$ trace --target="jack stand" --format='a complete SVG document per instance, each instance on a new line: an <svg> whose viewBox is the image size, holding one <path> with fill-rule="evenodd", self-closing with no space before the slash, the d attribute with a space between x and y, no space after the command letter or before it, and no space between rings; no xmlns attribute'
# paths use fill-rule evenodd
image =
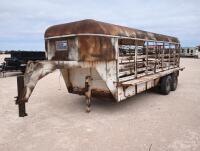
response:
<svg viewBox="0 0 200 151"><path fill-rule="evenodd" d="M25 101L24 100L20 100L21 96L23 92L24 86L24 76L22 75L18 76L17 77L17 81L18 95L16 98L17 98L16 101L17 106L18 104L19 113L19 117L22 117L27 116L25 105Z"/></svg>
<svg viewBox="0 0 200 151"><path fill-rule="evenodd" d="M85 89L86 103L86 111L88 114L91 110L90 108L91 106L91 88L92 80L91 76L86 76L85 81Z"/></svg>

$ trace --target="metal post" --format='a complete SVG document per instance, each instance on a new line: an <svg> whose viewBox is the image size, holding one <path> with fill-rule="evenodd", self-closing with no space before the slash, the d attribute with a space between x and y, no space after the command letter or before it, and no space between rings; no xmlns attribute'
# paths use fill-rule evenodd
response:
<svg viewBox="0 0 200 151"><path fill-rule="evenodd" d="M134 57L135 63L135 78L137 78L137 52L138 50L137 41L135 41L135 59Z"/></svg>
<svg viewBox="0 0 200 151"><path fill-rule="evenodd" d="M157 51L157 42L154 42L154 48L153 48L155 52L154 58L155 56L154 63L154 73L156 73L157 61L158 56Z"/></svg>
<svg viewBox="0 0 200 151"><path fill-rule="evenodd" d="M173 61L174 68L176 66L175 57L176 57L175 54L176 56L176 51L177 45L174 45L173 55L173 59L174 63Z"/></svg>
<svg viewBox="0 0 200 151"><path fill-rule="evenodd" d="M148 75L148 48L149 44L148 46L148 41L146 41L146 75Z"/></svg>
<svg viewBox="0 0 200 151"><path fill-rule="evenodd" d="M171 67L171 44L169 42L169 65L168 69L172 68Z"/></svg>
<svg viewBox="0 0 200 151"><path fill-rule="evenodd" d="M162 55L162 72L163 70L164 62L164 58L165 52L164 54L165 48L165 42L163 42Z"/></svg>
<svg viewBox="0 0 200 151"><path fill-rule="evenodd" d="M155 73L160 71L158 70L160 65L159 60L160 62L160 50L159 43L158 42L154 42L155 58L154 71Z"/></svg>
<svg viewBox="0 0 200 151"><path fill-rule="evenodd" d="M90 76L86 76L85 81L85 89L86 103L86 111L88 114L91 110L90 106L91 108L91 86L92 82L91 84L92 80L92 77Z"/></svg>
<svg viewBox="0 0 200 151"><path fill-rule="evenodd" d="M22 75L18 76L17 77L17 81L18 95L16 102L16 104L18 104L19 113L19 117L22 117L27 116L25 105L25 102L22 100L20 100L20 95L22 95L22 93L24 86L24 76Z"/></svg>
<svg viewBox="0 0 200 151"><path fill-rule="evenodd" d="M180 44L178 44L178 68L180 65L180 54L181 48Z"/></svg>

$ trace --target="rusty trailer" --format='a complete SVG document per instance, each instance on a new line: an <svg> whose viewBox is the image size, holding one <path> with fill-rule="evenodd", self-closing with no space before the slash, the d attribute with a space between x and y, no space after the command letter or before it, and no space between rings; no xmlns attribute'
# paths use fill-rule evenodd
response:
<svg viewBox="0 0 200 151"><path fill-rule="evenodd" d="M18 91L19 91L16 103L19 105L19 116L23 117L27 115L25 109L25 104L28 100L37 82L43 77L57 69L60 69L69 93L85 95L86 99L86 111L90 112L91 97L110 97L119 102L144 91L154 87L158 87L161 93L167 95L170 91L174 91L176 89L178 81L179 70L183 70L183 67L180 67L180 43L177 38L130 28L92 20L83 20L81 21L52 26L48 28L45 33L45 38L46 56L48 60L44 61L32 61L28 62L24 76L18 77Z"/></svg>

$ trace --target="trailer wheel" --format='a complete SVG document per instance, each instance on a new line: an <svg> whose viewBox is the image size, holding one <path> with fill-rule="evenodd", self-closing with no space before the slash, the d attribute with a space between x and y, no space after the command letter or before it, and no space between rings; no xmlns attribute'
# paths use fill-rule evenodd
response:
<svg viewBox="0 0 200 151"><path fill-rule="evenodd" d="M171 89L171 82L172 80L170 75L166 75L168 76L164 76L161 80L160 85L160 92L165 95L168 95L170 93Z"/></svg>
<svg viewBox="0 0 200 151"><path fill-rule="evenodd" d="M177 75L173 73L171 76L171 91L175 91L177 88L178 83L178 79Z"/></svg>

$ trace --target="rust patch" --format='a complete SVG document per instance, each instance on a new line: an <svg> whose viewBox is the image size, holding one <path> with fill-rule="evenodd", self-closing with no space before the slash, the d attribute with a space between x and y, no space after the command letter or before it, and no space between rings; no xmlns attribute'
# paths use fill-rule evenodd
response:
<svg viewBox="0 0 200 151"><path fill-rule="evenodd" d="M144 41L138 40L137 41L132 39L119 39L119 45L136 45L137 44L139 46L143 46L144 45Z"/></svg>
<svg viewBox="0 0 200 151"><path fill-rule="evenodd" d="M87 36L80 36L78 37L79 51L79 60L82 61L101 61L105 60L107 61L115 59L115 51L114 47L111 42L111 38L107 37L88 36Z"/></svg>
<svg viewBox="0 0 200 151"><path fill-rule="evenodd" d="M165 41L170 42L174 42L179 43L179 40L175 37L168 36L145 31L139 30L133 28L125 27L117 25L106 23L94 20L86 19L88 20L85 20L74 22L63 24L52 26L47 29L45 33L45 38L56 36L68 35L73 34L101 34L117 36L122 36L127 37L144 39L149 40Z"/></svg>
<svg viewBox="0 0 200 151"><path fill-rule="evenodd" d="M113 97L110 91L106 90L108 91L101 89L94 89L94 87L91 91L91 96L94 97L100 97L113 98ZM76 87L72 87L68 87L68 92L75 94L84 95L85 95L85 93L86 89L84 88ZM70 88L70 92L69 89L69 88Z"/></svg>
<svg viewBox="0 0 200 151"><path fill-rule="evenodd" d="M110 91L103 90L99 89L92 89L92 93L91 91L93 97L103 97L110 98L114 98Z"/></svg>

